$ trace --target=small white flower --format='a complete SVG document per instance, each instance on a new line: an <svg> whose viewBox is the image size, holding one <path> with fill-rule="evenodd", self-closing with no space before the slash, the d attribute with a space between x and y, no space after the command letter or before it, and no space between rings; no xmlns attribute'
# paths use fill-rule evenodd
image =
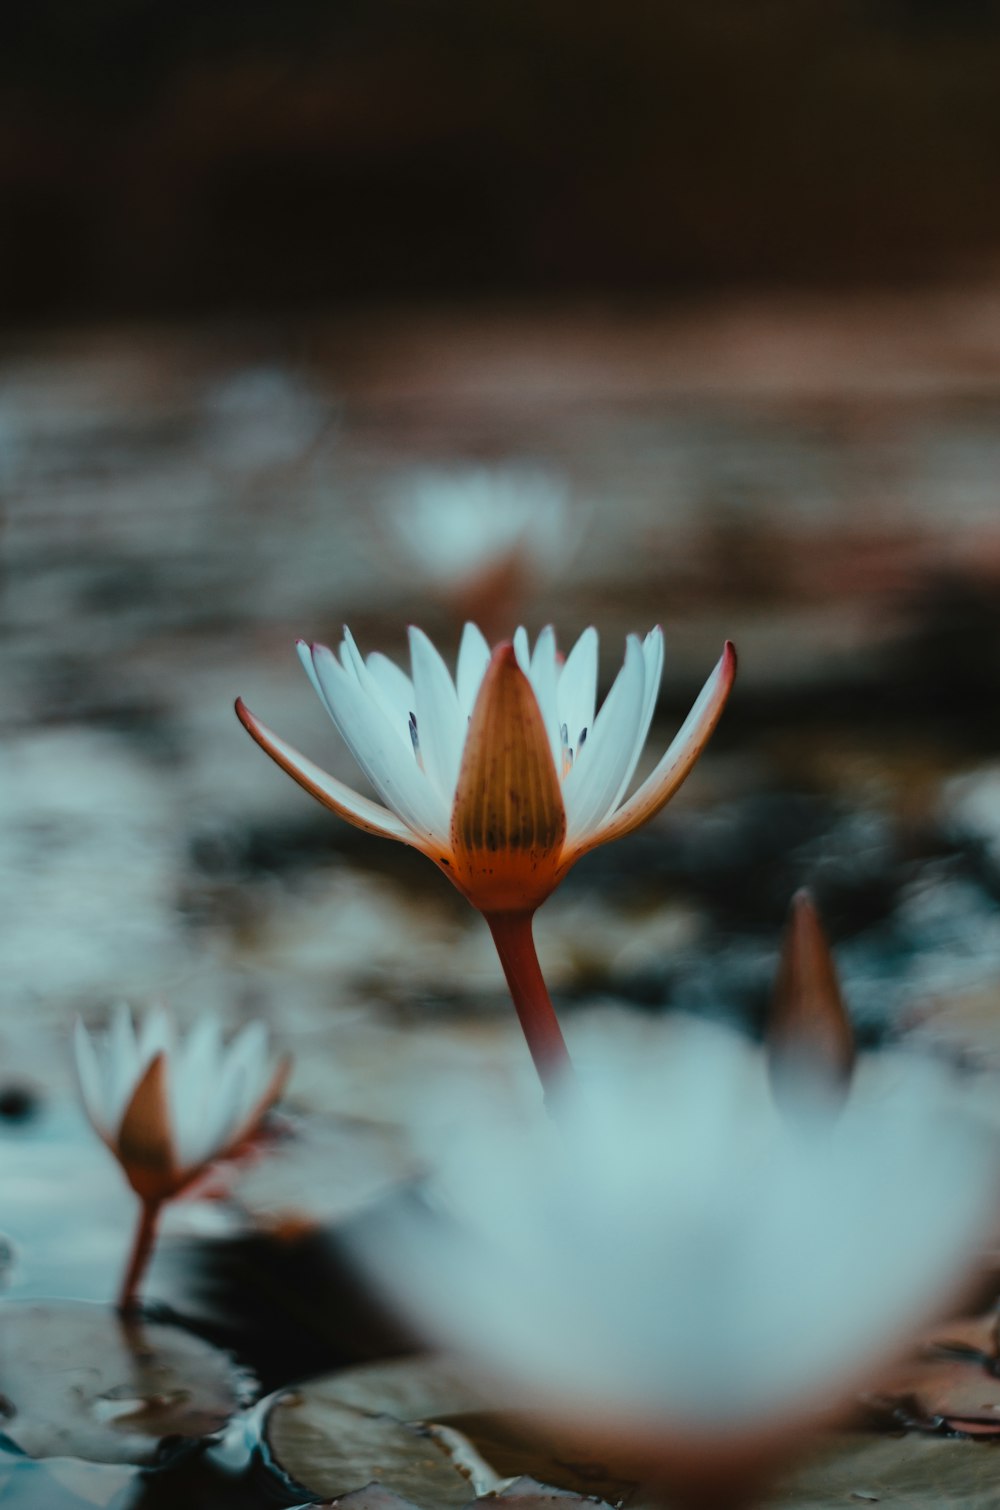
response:
<svg viewBox="0 0 1000 1510"><path fill-rule="evenodd" d="M378 652L363 658L347 629L338 655L324 645L299 643L299 656L315 690L382 802L358 794L301 755L237 702L238 717L261 747L319 801L362 829L404 842L426 853L476 906L486 913L535 909L582 854L641 826L665 804L686 778L721 715L736 673L735 651L728 646L672 743L647 779L627 795L655 711L663 660L663 635L658 626L642 640L628 636L624 663L601 707L597 709L598 642L596 629L586 629L563 661L551 626L531 645L524 629L492 651L476 625L465 625L454 679L431 641L417 628L410 628L411 674Z"/></svg>
<svg viewBox="0 0 1000 1510"><path fill-rule="evenodd" d="M120 1163L131 1185L145 1202L168 1200L193 1182L210 1163L230 1155L249 1138L282 1089L291 1067L287 1058L276 1061L270 1052L265 1027L259 1022L249 1024L226 1046L217 1018L207 1014L179 1041L172 1018L160 1009L148 1014L137 1034L129 1009L120 1004L113 1012L108 1033L94 1042L78 1018L74 1038L76 1069L85 1110L92 1125Z"/></svg>
<svg viewBox="0 0 1000 1510"><path fill-rule="evenodd" d="M419 470L397 489L393 502L392 523L404 546L430 579L449 588L517 556L526 563L550 570L566 553L568 498L565 481L549 472L527 466L472 466L464 468Z"/></svg>
<svg viewBox="0 0 1000 1510"><path fill-rule="evenodd" d="M761 1054L733 1033L677 1024L625 1066L608 1042L602 1065L580 1093L568 1085L558 1124L468 1107L441 1156L436 1187L449 1221L400 1214L366 1238L364 1259L427 1335L514 1386L524 1404L633 1445L647 1463L685 1443L759 1440L827 1413L952 1296L990 1220L998 1161L993 1139L964 1116L947 1074L908 1055L866 1065L837 1116L824 1099L811 1118L786 1120L773 1103Z"/></svg>

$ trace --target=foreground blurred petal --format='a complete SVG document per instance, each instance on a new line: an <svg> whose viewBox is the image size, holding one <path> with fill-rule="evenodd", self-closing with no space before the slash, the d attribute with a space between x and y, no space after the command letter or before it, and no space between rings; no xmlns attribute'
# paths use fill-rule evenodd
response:
<svg viewBox="0 0 1000 1510"><path fill-rule="evenodd" d="M994 1135L967 1110L968 1086L957 1073L907 1052L871 1057L837 1113L803 1086L808 1123L780 1116L770 1093L764 1056L739 1033L679 1017L627 1047L614 1029L593 1044L586 1078L560 1086L557 1121L534 1114L487 1082L461 1091L444 1117L440 1082L433 1091L439 1130L427 1209L397 1207L357 1240L366 1268L428 1340L464 1355L470 1366L513 1387L524 1410L565 1422L626 1454L656 1481L694 1467L702 1481L720 1456L768 1444L780 1456L819 1421L850 1405L853 1390L868 1385L929 1319L947 1309L971 1274L994 1222L998 1151ZM746 1505L740 1496L704 1494L699 1507ZM695 1504L677 1493L670 1504Z"/></svg>
<svg viewBox="0 0 1000 1510"><path fill-rule="evenodd" d="M334 777L324 771L256 718L240 698L235 705L237 715L244 727L263 750L306 791L328 808L354 825L368 832L403 842L418 848L424 847L421 841L403 821L383 806L357 793Z"/></svg>
<svg viewBox="0 0 1000 1510"><path fill-rule="evenodd" d="M704 686L681 728L653 772L624 804L588 834L582 834L574 849L573 858L596 846L631 833L650 819L672 798L694 766L718 723L735 679L737 664L735 647L727 641L723 654Z"/></svg>

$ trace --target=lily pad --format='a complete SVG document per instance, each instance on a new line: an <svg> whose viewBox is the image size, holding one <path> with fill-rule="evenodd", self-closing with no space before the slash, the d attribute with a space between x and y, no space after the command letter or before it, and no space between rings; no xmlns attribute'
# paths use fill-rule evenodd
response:
<svg viewBox="0 0 1000 1510"><path fill-rule="evenodd" d="M375 1414L388 1414L402 1421L438 1421L463 1411L488 1408L491 1398L454 1359L435 1354L413 1356L351 1367L304 1385L303 1391L321 1387L324 1394L342 1404Z"/></svg>
<svg viewBox="0 0 1000 1510"><path fill-rule="evenodd" d="M74 1457L97 1463L150 1466L170 1459L178 1451L218 1432L250 1395L250 1381L227 1354L176 1327L120 1316L118 1311L84 1303L17 1303L0 1306L0 1431L3 1440L31 1458Z"/></svg>
<svg viewBox="0 0 1000 1510"><path fill-rule="evenodd" d="M795 1510L844 1510L849 1505L875 1504L896 1510L995 1510L1000 1500L1000 1450L990 1444L912 1434L899 1437L846 1436L775 1491L767 1504Z"/></svg>
<svg viewBox="0 0 1000 1510"><path fill-rule="evenodd" d="M466 1510L487 1510L491 1506L503 1505L504 1510L543 1510L554 1505L563 1510L611 1510L595 1497L582 1497L571 1492L540 1484L528 1477L521 1477L497 1490L484 1495L471 1502ZM329 1503L327 1510L418 1510L412 1503L375 1482Z"/></svg>
<svg viewBox="0 0 1000 1510"><path fill-rule="evenodd" d="M526 1476L546 1486L555 1486L573 1496L594 1496L603 1501L618 1501L635 1488L636 1478L625 1456L616 1460L604 1453L596 1454L590 1434L583 1430L575 1432L563 1424L556 1426L548 1422L533 1425L529 1417L496 1408L491 1411L465 1412L448 1415L443 1422L462 1432L503 1479Z"/></svg>
<svg viewBox="0 0 1000 1510"><path fill-rule="evenodd" d="M329 1503L329 1510L368 1510L415 1510L413 1503L378 1483L374 1482Z"/></svg>
<svg viewBox="0 0 1000 1510"><path fill-rule="evenodd" d="M267 1415L266 1436L273 1460L293 1482L315 1498L337 1499L376 1480L379 1485L424 1510L462 1510L471 1498L469 1482L441 1448L425 1432L386 1415L373 1414L339 1402L335 1396L335 1379L313 1382L278 1396Z"/></svg>
<svg viewBox="0 0 1000 1510"><path fill-rule="evenodd" d="M635 1484L626 1464L596 1460L586 1435L540 1425L536 1432L511 1410L511 1400L487 1393L450 1359L423 1356L348 1369L304 1384L288 1394L277 1396L267 1415L265 1434L274 1461L293 1481L321 1497L342 1498L372 1482L430 1510L442 1505L468 1505L476 1496L501 1494L507 1482L524 1476L579 1497L616 1501Z"/></svg>
<svg viewBox="0 0 1000 1510"><path fill-rule="evenodd" d="M478 1507L500 1504L507 1510L543 1510L547 1506L555 1505L560 1510L571 1510L575 1507L598 1507L602 1510L608 1510L604 1502L594 1496L585 1496L539 1483L530 1477L520 1477L502 1489L483 1497L474 1503Z"/></svg>
<svg viewBox="0 0 1000 1510"><path fill-rule="evenodd" d="M264 1434L273 1462L295 1483L319 1498L339 1499L373 1484L426 1510L449 1506L463 1507L499 1479L491 1473L488 1485L476 1481L479 1461L470 1443L456 1451L455 1440L424 1427L445 1414L482 1407L485 1399L459 1367L447 1359L423 1356L357 1367L316 1379L276 1396L266 1413Z"/></svg>

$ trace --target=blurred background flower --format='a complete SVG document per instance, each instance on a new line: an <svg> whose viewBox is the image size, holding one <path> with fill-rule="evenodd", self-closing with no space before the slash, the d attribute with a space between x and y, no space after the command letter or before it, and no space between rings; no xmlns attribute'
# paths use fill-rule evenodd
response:
<svg viewBox="0 0 1000 1510"><path fill-rule="evenodd" d="M84 1108L94 1130L116 1158L142 1205L136 1245L122 1286L122 1305L132 1304L151 1252L160 1207L195 1183L214 1162L232 1158L252 1141L263 1119L280 1095L292 1067L288 1058L275 1059L262 1024L250 1023L229 1043L224 1045L220 1021L206 1013L181 1040L172 1017L161 1008L148 1014L138 1031L126 1006L119 1004L103 1037L93 1040L78 1018L74 1038L76 1070Z"/></svg>
<svg viewBox="0 0 1000 1510"><path fill-rule="evenodd" d="M406 579L411 581L413 568L433 587L460 624L470 619L479 624L491 644L511 635L521 619L524 601L532 586L544 586L553 575L567 573L579 551L584 521L570 511L566 479L538 467L457 466L406 473L392 493L387 518Z"/></svg>

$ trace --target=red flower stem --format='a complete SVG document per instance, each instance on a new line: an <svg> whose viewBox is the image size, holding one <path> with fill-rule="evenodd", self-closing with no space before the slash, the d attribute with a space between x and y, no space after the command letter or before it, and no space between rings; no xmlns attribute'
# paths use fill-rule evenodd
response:
<svg viewBox="0 0 1000 1510"><path fill-rule="evenodd" d="M143 1200L130 1258L123 1282L118 1303L119 1310L126 1312L135 1308L138 1288L150 1260L155 1243L157 1224L162 1203L158 1200Z"/></svg>
<svg viewBox="0 0 1000 1510"><path fill-rule="evenodd" d="M527 1044L544 1090L548 1093L572 1068L568 1051L540 969L532 933L532 911L519 912L499 912L483 914L490 929Z"/></svg>

